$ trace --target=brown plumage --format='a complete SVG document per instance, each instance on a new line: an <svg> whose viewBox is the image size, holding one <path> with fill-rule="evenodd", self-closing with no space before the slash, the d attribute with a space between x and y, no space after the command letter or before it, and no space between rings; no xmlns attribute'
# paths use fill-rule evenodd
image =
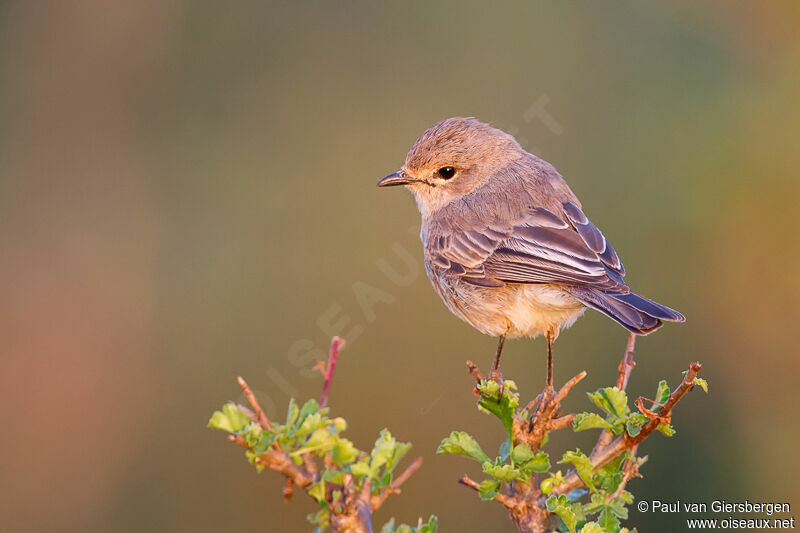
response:
<svg viewBox="0 0 800 533"><path fill-rule="evenodd" d="M379 180L378 186L404 185L413 193L422 216L422 232L426 270L434 288L452 312L482 332L500 337L497 362L504 337L547 335L549 351L560 330L572 324L588 307L598 310L636 334L646 334L660 327L663 321L685 321L680 313L633 293L624 281L625 270L613 247L583 213L581 203L552 165L523 150L513 137L473 118L451 118L438 123L422 134L407 155L403 169ZM553 379L548 365L548 385Z"/></svg>

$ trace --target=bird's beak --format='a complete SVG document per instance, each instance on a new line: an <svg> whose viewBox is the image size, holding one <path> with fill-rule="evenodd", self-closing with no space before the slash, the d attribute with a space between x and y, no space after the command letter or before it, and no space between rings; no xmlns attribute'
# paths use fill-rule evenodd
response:
<svg viewBox="0 0 800 533"><path fill-rule="evenodd" d="M404 170L399 170L380 179L377 183L377 187L387 187L392 186L405 185L414 182L416 180L407 175Z"/></svg>

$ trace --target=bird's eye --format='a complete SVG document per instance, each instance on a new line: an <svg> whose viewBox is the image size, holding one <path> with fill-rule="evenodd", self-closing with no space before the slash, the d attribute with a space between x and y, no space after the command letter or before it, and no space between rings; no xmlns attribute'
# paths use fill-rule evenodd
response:
<svg viewBox="0 0 800 533"><path fill-rule="evenodd" d="M454 167L448 166L440 168L437 172L439 176L443 179L448 180L453 177L456 171L455 171Z"/></svg>

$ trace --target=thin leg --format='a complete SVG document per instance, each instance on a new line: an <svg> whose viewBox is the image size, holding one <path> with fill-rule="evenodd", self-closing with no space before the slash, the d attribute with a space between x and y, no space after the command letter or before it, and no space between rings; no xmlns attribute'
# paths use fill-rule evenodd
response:
<svg viewBox="0 0 800 533"><path fill-rule="evenodd" d="M538 405L535 416L539 416L551 407L551 403L555 396L553 384L553 366L552 347L555 339L558 335L558 328L554 328L546 331L545 336L547 344L547 369L546 386L544 390L538 398ZM529 432L533 426L534 418L530 419Z"/></svg>
<svg viewBox="0 0 800 533"><path fill-rule="evenodd" d="M499 371L500 360L505 338L507 333L504 333L499 336L497 348L496 353L489 377L489 378L499 382L502 382Z"/></svg>
<svg viewBox="0 0 800 533"><path fill-rule="evenodd" d="M552 349L553 343L557 334L555 330L549 330L546 332L547 350L547 369L546 388L552 391L553 387L553 362Z"/></svg>

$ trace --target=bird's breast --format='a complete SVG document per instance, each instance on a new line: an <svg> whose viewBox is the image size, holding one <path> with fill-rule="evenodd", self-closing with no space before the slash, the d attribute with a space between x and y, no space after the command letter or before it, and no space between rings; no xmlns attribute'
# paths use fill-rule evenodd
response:
<svg viewBox="0 0 800 533"><path fill-rule="evenodd" d="M483 333L495 336L505 333L512 338L526 336L535 337L554 327L561 329L568 327L585 311L585 307L577 300L557 286L542 284L510 284L497 288L479 287L465 282L457 276L442 275L434 265L426 264L428 274L434 288L451 312Z"/></svg>

